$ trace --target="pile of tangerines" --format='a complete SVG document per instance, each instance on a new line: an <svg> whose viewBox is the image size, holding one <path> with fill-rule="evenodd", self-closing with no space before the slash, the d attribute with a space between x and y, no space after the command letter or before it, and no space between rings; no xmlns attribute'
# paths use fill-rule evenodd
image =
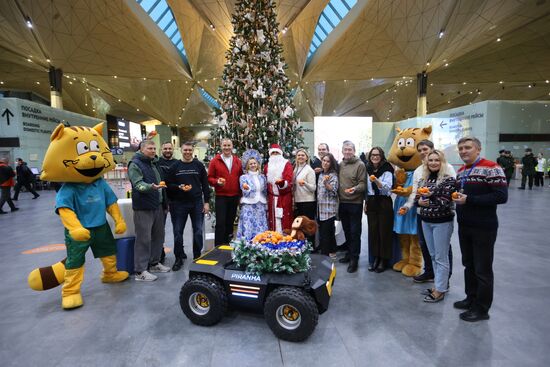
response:
<svg viewBox="0 0 550 367"><path fill-rule="evenodd" d="M258 234L254 237L252 242L257 243L262 243L260 244L268 243L277 244L281 242L288 242L293 241L293 238L289 235L284 235L278 232L274 231L266 231Z"/></svg>

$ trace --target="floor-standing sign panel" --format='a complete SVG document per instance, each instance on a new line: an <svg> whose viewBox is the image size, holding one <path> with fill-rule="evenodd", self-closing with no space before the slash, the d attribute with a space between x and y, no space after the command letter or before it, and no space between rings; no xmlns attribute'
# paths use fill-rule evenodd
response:
<svg viewBox="0 0 550 367"><path fill-rule="evenodd" d="M486 144L487 127L486 125L487 107L486 103L477 103L479 104L465 106L431 114L427 116L414 118L396 123L396 126L402 129L413 127L424 127L430 125L432 126L432 134L430 139L433 141L436 148L444 152L447 160L453 164L461 164L461 160L458 154L457 147L457 143L462 137L471 136L477 137L481 142L484 147Z"/></svg>
<svg viewBox="0 0 550 367"><path fill-rule="evenodd" d="M30 101L13 98L0 98L0 137L5 141L13 141L8 138L19 138L19 146L12 147L13 155L12 159L20 157L27 161L30 167L41 168L44 155L50 142L50 136L52 132L59 123L84 126L93 126L102 121L98 119L54 108ZM105 126L102 133L107 141L107 130Z"/></svg>

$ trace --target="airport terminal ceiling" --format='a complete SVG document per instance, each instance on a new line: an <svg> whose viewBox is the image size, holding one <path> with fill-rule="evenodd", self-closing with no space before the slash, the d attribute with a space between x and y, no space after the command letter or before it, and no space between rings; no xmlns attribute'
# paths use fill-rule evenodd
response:
<svg viewBox="0 0 550 367"><path fill-rule="evenodd" d="M416 115L416 73L428 72L428 113L486 100L550 100L550 0L424 0L276 0L280 34L292 87L297 89L293 100L303 121L312 121L315 115L372 116L375 121L395 121ZM154 119L173 126L188 126L210 119L211 109L204 92L216 99L232 29L231 16L236 1L228 0L0 0L0 90L31 91L49 100L48 69L50 65L63 70L63 101L65 109L100 118L108 113L139 121ZM327 29L327 23L336 23L331 31Z"/></svg>

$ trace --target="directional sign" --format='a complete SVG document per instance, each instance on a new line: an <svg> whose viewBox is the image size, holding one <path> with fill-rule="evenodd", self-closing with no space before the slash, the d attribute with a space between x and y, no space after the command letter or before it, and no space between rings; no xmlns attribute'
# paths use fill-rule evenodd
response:
<svg viewBox="0 0 550 367"><path fill-rule="evenodd" d="M10 125L10 116L13 117L15 116L13 114L7 107L2 114L2 117L6 117L7 125Z"/></svg>

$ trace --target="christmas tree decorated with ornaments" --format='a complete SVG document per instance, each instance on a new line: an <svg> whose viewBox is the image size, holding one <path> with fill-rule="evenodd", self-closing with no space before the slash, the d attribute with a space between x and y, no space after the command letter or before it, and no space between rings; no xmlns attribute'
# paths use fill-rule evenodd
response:
<svg viewBox="0 0 550 367"><path fill-rule="evenodd" d="M239 156L247 149L255 149L266 155L270 144L278 143L287 156L303 144L303 136L292 100L290 82L285 73L286 65L282 56L282 48L278 41L279 32L275 9L275 0L243 0L236 3L232 20L234 35L230 41L230 46L226 54L227 61L224 68L222 85L219 90L219 98L221 102L221 110L216 111L215 119L218 125L211 133L210 150L207 155L211 157L220 146L220 138L231 138Z"/></svg>

